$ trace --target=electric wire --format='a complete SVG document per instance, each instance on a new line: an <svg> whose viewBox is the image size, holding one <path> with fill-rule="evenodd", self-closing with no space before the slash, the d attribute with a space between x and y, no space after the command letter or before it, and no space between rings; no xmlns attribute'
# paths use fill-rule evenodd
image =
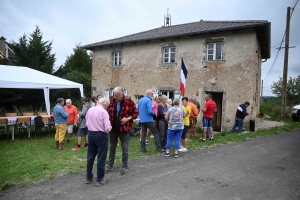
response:
<svg viewBox="0 0 300 200"><path fill-rule="evenodd" d="M267 79L272 72L277 60L279 53L282 48L281 46L283 42L285 39L286 34L286 30L285 29L284 35L280 43L279 42L280 46L278 49L277 53L273 62L269 71L264 80L266 81L267 84L268 82L268 80ZM296 6L299 1L300 0L296 0L296 1L294 5L291 9L290 20L291 20L293 12L294 12ZM272 47L271 48L278 46L278 44Z"/></svg>

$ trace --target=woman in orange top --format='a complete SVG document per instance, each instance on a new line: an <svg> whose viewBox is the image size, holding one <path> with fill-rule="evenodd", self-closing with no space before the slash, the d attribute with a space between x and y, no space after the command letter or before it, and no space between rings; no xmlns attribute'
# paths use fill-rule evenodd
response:
<svg viewBox="0 0 300 200"><path fill-rule="evenodd" d="M188 141L190 140L190 136L196 136L196 127L198 112L198 110L196 106L193 101L196 99L192 96L189 100L188 104L191 108L190 119L190 125L188 131L188 135L187 137Z"/></svg>
<svg viewBox="0 0 300 200"><path fill-rule="evenodd" d="M67 128L66 130L68 134L67 141L69 144L70 140L70 136L72 132L73 134L73 125L77 126L78 117L78 113L77 109L73 104L72 106L72 101L69 99L66 100L66 106L65 104L64 108L69 115L68 119L67 120Z"/></svg>

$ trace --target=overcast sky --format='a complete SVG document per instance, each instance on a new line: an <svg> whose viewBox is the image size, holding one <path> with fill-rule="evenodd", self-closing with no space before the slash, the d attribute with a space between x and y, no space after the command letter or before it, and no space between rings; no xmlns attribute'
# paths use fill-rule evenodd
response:
<svg viewBox="0 0 300 200"><path fill-rule="evenodd" d="M42 32L44 41L53 41L53 48L52 53L56 54L56 59L55 68L65 63L66 57L71 55L76 44L84 45L131 34L156 28L161 27L168 8L172 18L172 25L194 22L201 20L268 20L271 24L271 58L262 64L262 78L264 82L263 96L273 96L270 87L274 81L278 81L283 72L284 48L280 51L275 65L273 65L279 46L285 32L287 7L293 7L298 0L146 0L84 0L1 0L0 9L0 37L4 36L8 42L14 41L17 42L19 37L24 34L30 34L35 30L35 26L38 25ZM290 36L290 46L297 46L289 49L289 60L288 77L297 77L300 73L300 7L299 3L294 10L291 21Z"/></svg>

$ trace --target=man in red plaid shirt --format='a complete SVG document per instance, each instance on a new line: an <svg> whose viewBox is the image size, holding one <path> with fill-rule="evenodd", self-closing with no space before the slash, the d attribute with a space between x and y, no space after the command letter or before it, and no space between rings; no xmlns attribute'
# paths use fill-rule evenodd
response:
<svg viewBox="0 0 300 200"><path fill-rule="evenodd" d="M120 138L122 150L122 161L123 167L122 165L121 175L126 174L128 169L128 153L129 137L129 133L132 129L133 123L133 119L137 118L138 112L135 103L129 98L125 97L122 87L116 87L113 91L113 97L110 101L110 104L107 110L108 111L112 127L112 129L109 135L110 144L109 157L108 164L106 168L106 172L112 171L115 158L116 151L116 147L118 142L118 138Z"/></svg>

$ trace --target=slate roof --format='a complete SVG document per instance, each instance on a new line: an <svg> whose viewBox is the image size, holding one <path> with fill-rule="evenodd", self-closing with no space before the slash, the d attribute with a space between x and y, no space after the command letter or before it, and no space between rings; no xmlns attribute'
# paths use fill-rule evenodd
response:
<svg viewBox="0 0 300 200"><path fill-rule="evenodd" d="M162 27L146 31L125 36L117 38L99 42L86 45L83 47L84 49L93 50L94 48L113 45L119 45L127 43L132 43L145 41L146 42L153 40L159 40L169 38L173 38L192 35L190 36L208 33L214 33L219 32L239 30L246 29L255 29L257 32L258 38L262 52L262 58L265 59L270 58L270 22L263 20L255 20L233 21L202 21L196 22L183 24L166 27Z"/></svg>

